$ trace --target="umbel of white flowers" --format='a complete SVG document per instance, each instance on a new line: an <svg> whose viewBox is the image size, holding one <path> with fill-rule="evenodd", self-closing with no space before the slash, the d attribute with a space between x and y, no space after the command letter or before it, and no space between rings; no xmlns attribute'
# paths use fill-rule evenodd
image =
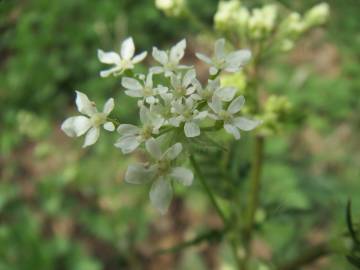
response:
<svg viewBox="0 0 360 270"><path fill-rule="evenodd" d="M125 180L130 183L138 184L151 182L150 199L152 205L162 213L166 212L171 200L173 183L180 183L186 186L192 185L193 177L192 171L180 165L179 156L188 154L182 148L194 137L201 137L202 133L214 127L217 131L222 128L236 139L240 139L240 130L249 131L255 128L260 124L259 120L248 118L240 113L245 101L244 97L236 95L237 89L233 87L222 87L218 76L223 72L237 73L251 58L250 50L241 50L230 52L225 51L225 39L215 41L215 54L211 57L200 54L195 55L210 66L209 71L211 77L206 85L202 85L197 78L196 70L191 66L184 65L180 63L185 54L186 40L182 40L168 50L161 50L154 47L152 53L153 59L161 65L150 67L148 74L136 74L131 77L122 77L121 82L125 94L138 100L140 126L126 123L117 124L117 132L121 135L114 145L124 154L130 153L137 149L145 150L149 155L152 162L143 164L134 164L129 166L125 174ZM65 120L61 128L68 136L77 137L86 133L84 147L94 144L98 139L101 125L109 131L115 131L115 126L112 120L108 117L114 106L114 102L112 98L107 101L102 112L98 112L94 103L89 100L85 94L77 91L76 105L79 111L85 115L72 117ZM98 55L101 62L114 64L114 67L101 73L102 78L111 74L120 75L125 69L133 69L136 62L145 58L146 52L134 57L134 45L131 37L123 41L120 55L113 52L105 53L99 50ZM155 83L160 80L163 84Z"/></svg>

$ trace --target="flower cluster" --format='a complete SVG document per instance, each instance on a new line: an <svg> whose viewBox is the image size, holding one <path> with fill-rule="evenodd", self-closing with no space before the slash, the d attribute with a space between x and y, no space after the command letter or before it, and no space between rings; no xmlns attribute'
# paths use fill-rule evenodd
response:
<svg viewBox="0 0 360 270"><path fill-rule="evenodd" d="M150 68L147 74L136 74L132 77L122 76L121 83L125 94L136 99L139 110L140 124L120 123L115 128L114 122L108 117L114 106L114 102L112 98L107 101L102 112L98 112L93 102L83 93L76 91L76 104L79 111L84 115L71 117L65 120L62 126L62 130L71 137L76 137L86 134L84 147L94 144L98 138L101 125L108 131L112 131L116 129L120 136L115 145L124 155L139 149L143 149L150 155L149 163L129 165L125 175L125 181L135 184L151 182L150 201L161 213L165 213L170 203L172 195L172 185L174 181L187 186L191 185L193 178L193 174L191 170L179 165L181 156L186 156L186 145L193 137L199 137L209 130L218 130L222 128L236 139L240 139L240 131L248 131L257 127L262 121L247 118L240 113L245 101L244 96L237 96L237 91L235 87L221 85L220 74L224 72L237 73L250 60L251 54L249 50L241 50L227 53L224 38L215 42L214 55L210 57L203 54L197 53L197 57L209 65L210 78L205 86L197 78L196 70L191 66L187 66L180 63L185 54L186 40L182 40L168 50L161 50L154 47L151 54L157 65ZM122 43L120 56L113 52L105 53L99 49L98 54L101 62L115 65L114 67L101 73L102 78L111 74L118 75L127 69L133 69L133 65L146 57L146 52L134 57L135 49L132 39L128 38Z"/></svg>
<svg viewBox="0 0 360 270"><path fill-rule="evenodd" d="M242 42L263 42L271 38L271 45L276 46L283 51L287 51L293 48L295 42L300 36L313 27L318 26L325 23L329 15L329 6L325 3L321 3L308 10L303 16L296 12L291 12L285 17L280 16L280 9L275 4L270 4L255 8L251 10L244 6L237 0L232 0L228 1L220 1L217 12L214 17L215 28L219 31L233 35L238 36Z"/></svg>

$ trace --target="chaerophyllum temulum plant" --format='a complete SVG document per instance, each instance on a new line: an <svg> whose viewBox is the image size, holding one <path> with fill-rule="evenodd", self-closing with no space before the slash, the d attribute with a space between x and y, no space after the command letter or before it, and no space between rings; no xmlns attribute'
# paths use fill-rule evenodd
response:
<svg viewBox="0 0 360 270"><path fill-rule="evenodd" d="M286 96L272 95L264 96L261 90L263 68L274 56L291 50L300 38L314 27L325 23L329 12L328 4L322 3L312 8L303 15L272 4L250 10L235 0L220 2L214 18L214 30L204 29L206 35L214 40L212 53L196 52L196 59L208 67L208 77L204 83L199 77L193 65L184 65L182 61L186 50L186 39L181 40L166 51L153 46L151 54L154 64L145 75L132 72L135 66L147 57L147 52L135 53L135 45L131 36L123 41L119 52L98 50L99 61L110 67L100 72L100 77L118 76L124 94L137 100L139 123L122 123L109 116L115 105L114 99L110 98L101 110L82 92L76 90L76 106L81 115L70 117L63 122L61 128L70 137L85 136L83 147L92 146L103 132L117 132L119 137L114 144L124 155L140 151L146 154L146 162L129 164L124 177L127 183L148 185L150 203L162 214L166 214L171 203L175 185L191 186L194 181L199 182L223 224L223 228L215 233L217 240L226 240L234 254L236 269L259 269L266 266L252 257L251 247L260 199L261 175L264 159L264 150L266 139L279 133L292 116L293 106ZM192 13L184 0L156 0L156 6L170 16L187 17L198 26L203 26ZM238 161L242 150L239 146L243 131L249 133L244 139L252 145L253 152L249 154L250 172L246 177L249 182L245 185L238 181L242 174ZM211 231L178 246L184 248L201 241L215 238ZM302 265L292 266L291 262L274 269L296 269Z"/></svg>

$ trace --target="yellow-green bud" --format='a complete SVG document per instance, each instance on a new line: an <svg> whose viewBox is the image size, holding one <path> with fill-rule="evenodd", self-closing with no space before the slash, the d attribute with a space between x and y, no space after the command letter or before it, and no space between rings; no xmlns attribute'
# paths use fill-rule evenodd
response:
<svg viewBox="0 0 360 270"><path fill-rule="evenodd" d="M304 21L307 28L311 28L311 27L323 24L327 21L328 17L329 17L330 9L328 4L324 2L314 6L307 12L306 12Z"/></svg>
<svg viewBox="0 0 360 270"><path fill-rule="evenodd" d="M232 0L230 1L220 1L218 7L217 11L215 14L214 18L215 28L222 31L228 31L237 26L240 18L238 12L239 12L241 3L237 0Z"/></svg>
<svg viewBox="0 0 360 270"><path fill-rule="evenodd" d="M246 79L244 74L240 72L236 73L230 74L222 74L220 77L221 86L224 87L226 86L230 87L234 87L238 89L238 95L245 95L246 85Z"/></svg>
<svg viewBox="0 0 360 270"><path fill-rule="evenodd" d="M183 0L156 0L155 3L156 7L164 12L167 16L178 17L182 15L184 13L185 9L185 1Z"/></svg>
<svg viewBox="0 0 360 270"><path fill-rule="evenodd" d="M251 17L249 19L249 34L251 38L256 39L261 39L267 37L270 32L274 29L275 23L277 16L277 7L274 5L266 5L262 8L257 8L253 9Z"/></svg>

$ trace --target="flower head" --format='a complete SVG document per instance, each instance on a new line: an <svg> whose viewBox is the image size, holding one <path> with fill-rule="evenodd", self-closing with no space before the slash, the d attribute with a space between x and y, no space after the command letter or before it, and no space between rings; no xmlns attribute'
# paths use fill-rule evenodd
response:
<svg viewBox="0 0 360 270"><path fill-rule="evenodd" d="M230 102L234 98L236 91L237 91L235 87L221 87L220 84L220 78L218 77L214 80L209 80L207 86L203 88L199 82L197 80L196 87L196 91L191 97L195 100L204 100L208 103L212 101L212 99L213 95L217 95L222 101Z"/></svg>
<svg viewBox="0 0 360 270"><path fill-rule="evenodd" d="M102 112L98 112L95 103L91 102L85 94L79 91L76 91L76 103L78 111L84 115L70 117L63 122L61 128L68 136L73 137L78 137L83 135L86 133L85 141L82 147L86 147L95 143L99 137L100 131L100 126L109 131L114 131L115 127L113 123L107 120L107 117L114 108L114 98L109 98L105 104Z"/></svg>
<svg viewBox="0 0 360 270"><path fill-rule="evenodd" d="M173 105L172 111L175 116L169 120L170 125L179 126L184 121L184 132L186 137L196 137L200 135L200 131L199 122L204 119L207 115L207 111L199 111L195 109L196 105L193 99L191 97L184 100L180 99L174 102Z"/></svg>
<svg viewBox="0 0 360 270"><path fill-rule="evenodd" d="M187 40L183 39L171 48L170 51L165 51L157 49L159 48L153 47L152 55L153 57L157 62L161 64L161 66L156 66L151 68L150 71L157 74L160 73L164 73L166 77L172 76L171 75L179 69L189 68L187 67L189 66L179 65L180 60L184 57L186 45L186 41Z"/></svg>
<svg viewBox="0 0 360 270"><path fill-rule="evenodd" d="M212 59L205 55L200 53L196 53L196 56L201 60L210 65L211 65L210 70L209 68L210 75L217 75L220 71L235 72L239 71L251 58L251 53L248 49L235 51L230 53L225 52L225 39L220 39L215 42L215 48L214 56Z"/></svg>
<svg viewBox="0 0 360 270"><path fill-rule="evenodd" d="M137 184L152 182L151 190L149 194L150 200L154 207L158 209L161 214L165 214L170 204L173 192L171 182L174 180L186 186L191 185L193 180L193 173L187 168L175 166L174 161L178 157L182 150L182 143L176 143L163 152L161 146L160 139L152 139L147 140L145 144L146 149L154 160L150 165L142 164L138 164L130 165L127 170L125 175L125 179L128 183Z"/></svg>
<svg viewBox="0 0 360 270"><path fill-rule="evenodd" d="M240 139L240 134L239 130L249 131L257 127L261 122L257 120L252 120L242 117L236 116L237 114L242 108L245 102L244 96L240 96L234 99L229 105L226 110L223 108L222 103L218 96L214 94L212 102L208 104L215 114L209 114L209 116L216 120L221 120L224 124L224 129L235 137L235 139Z"/></svg>
<svg viewBox="0 0 360 270"><path fill-rule="evenodd" d="M115 148L116 147L120 148L123 153L126 154L133 152L140 144L151 138L153 134L158 134L161 127L164 121L160 116L149 111L149 109L144 106L140 106L140 120L143 127L140 128L134 125L128 124L120 124L117 130L121 136L115 144Z"/></svg>
<svg viewBox="0 0 360 270"><path fill-rule="evenodd" d="M105 52L99 48L98 53L98 57L99 61L105 64L110 64L114 66L109 69L101 71L100 74L101 77L107 77L111 75L111 74L115 76L122 74L126 70L134 68L134 65L142 61L146 56L148 52L143 52L139 54L134 56L135 52L135 46L132 38L130 37L122 41L121 47L120 54L113 52Z"/></svg>
<svg viewBox="0 0 360 270"><path fill-rule="evenodd" d="M153 74L149 73L146 78L146 79L143 80L142 85L138 80L128 77L123 77L122 80L122 86L126 89L125 94L132 97L143 98L143 101L149 104L153 104L157 102L158 101L156 97L158 94L162 94L168 91L166 90L169 90L165 87L161 86L154 87L152 78Z"/></svg>

